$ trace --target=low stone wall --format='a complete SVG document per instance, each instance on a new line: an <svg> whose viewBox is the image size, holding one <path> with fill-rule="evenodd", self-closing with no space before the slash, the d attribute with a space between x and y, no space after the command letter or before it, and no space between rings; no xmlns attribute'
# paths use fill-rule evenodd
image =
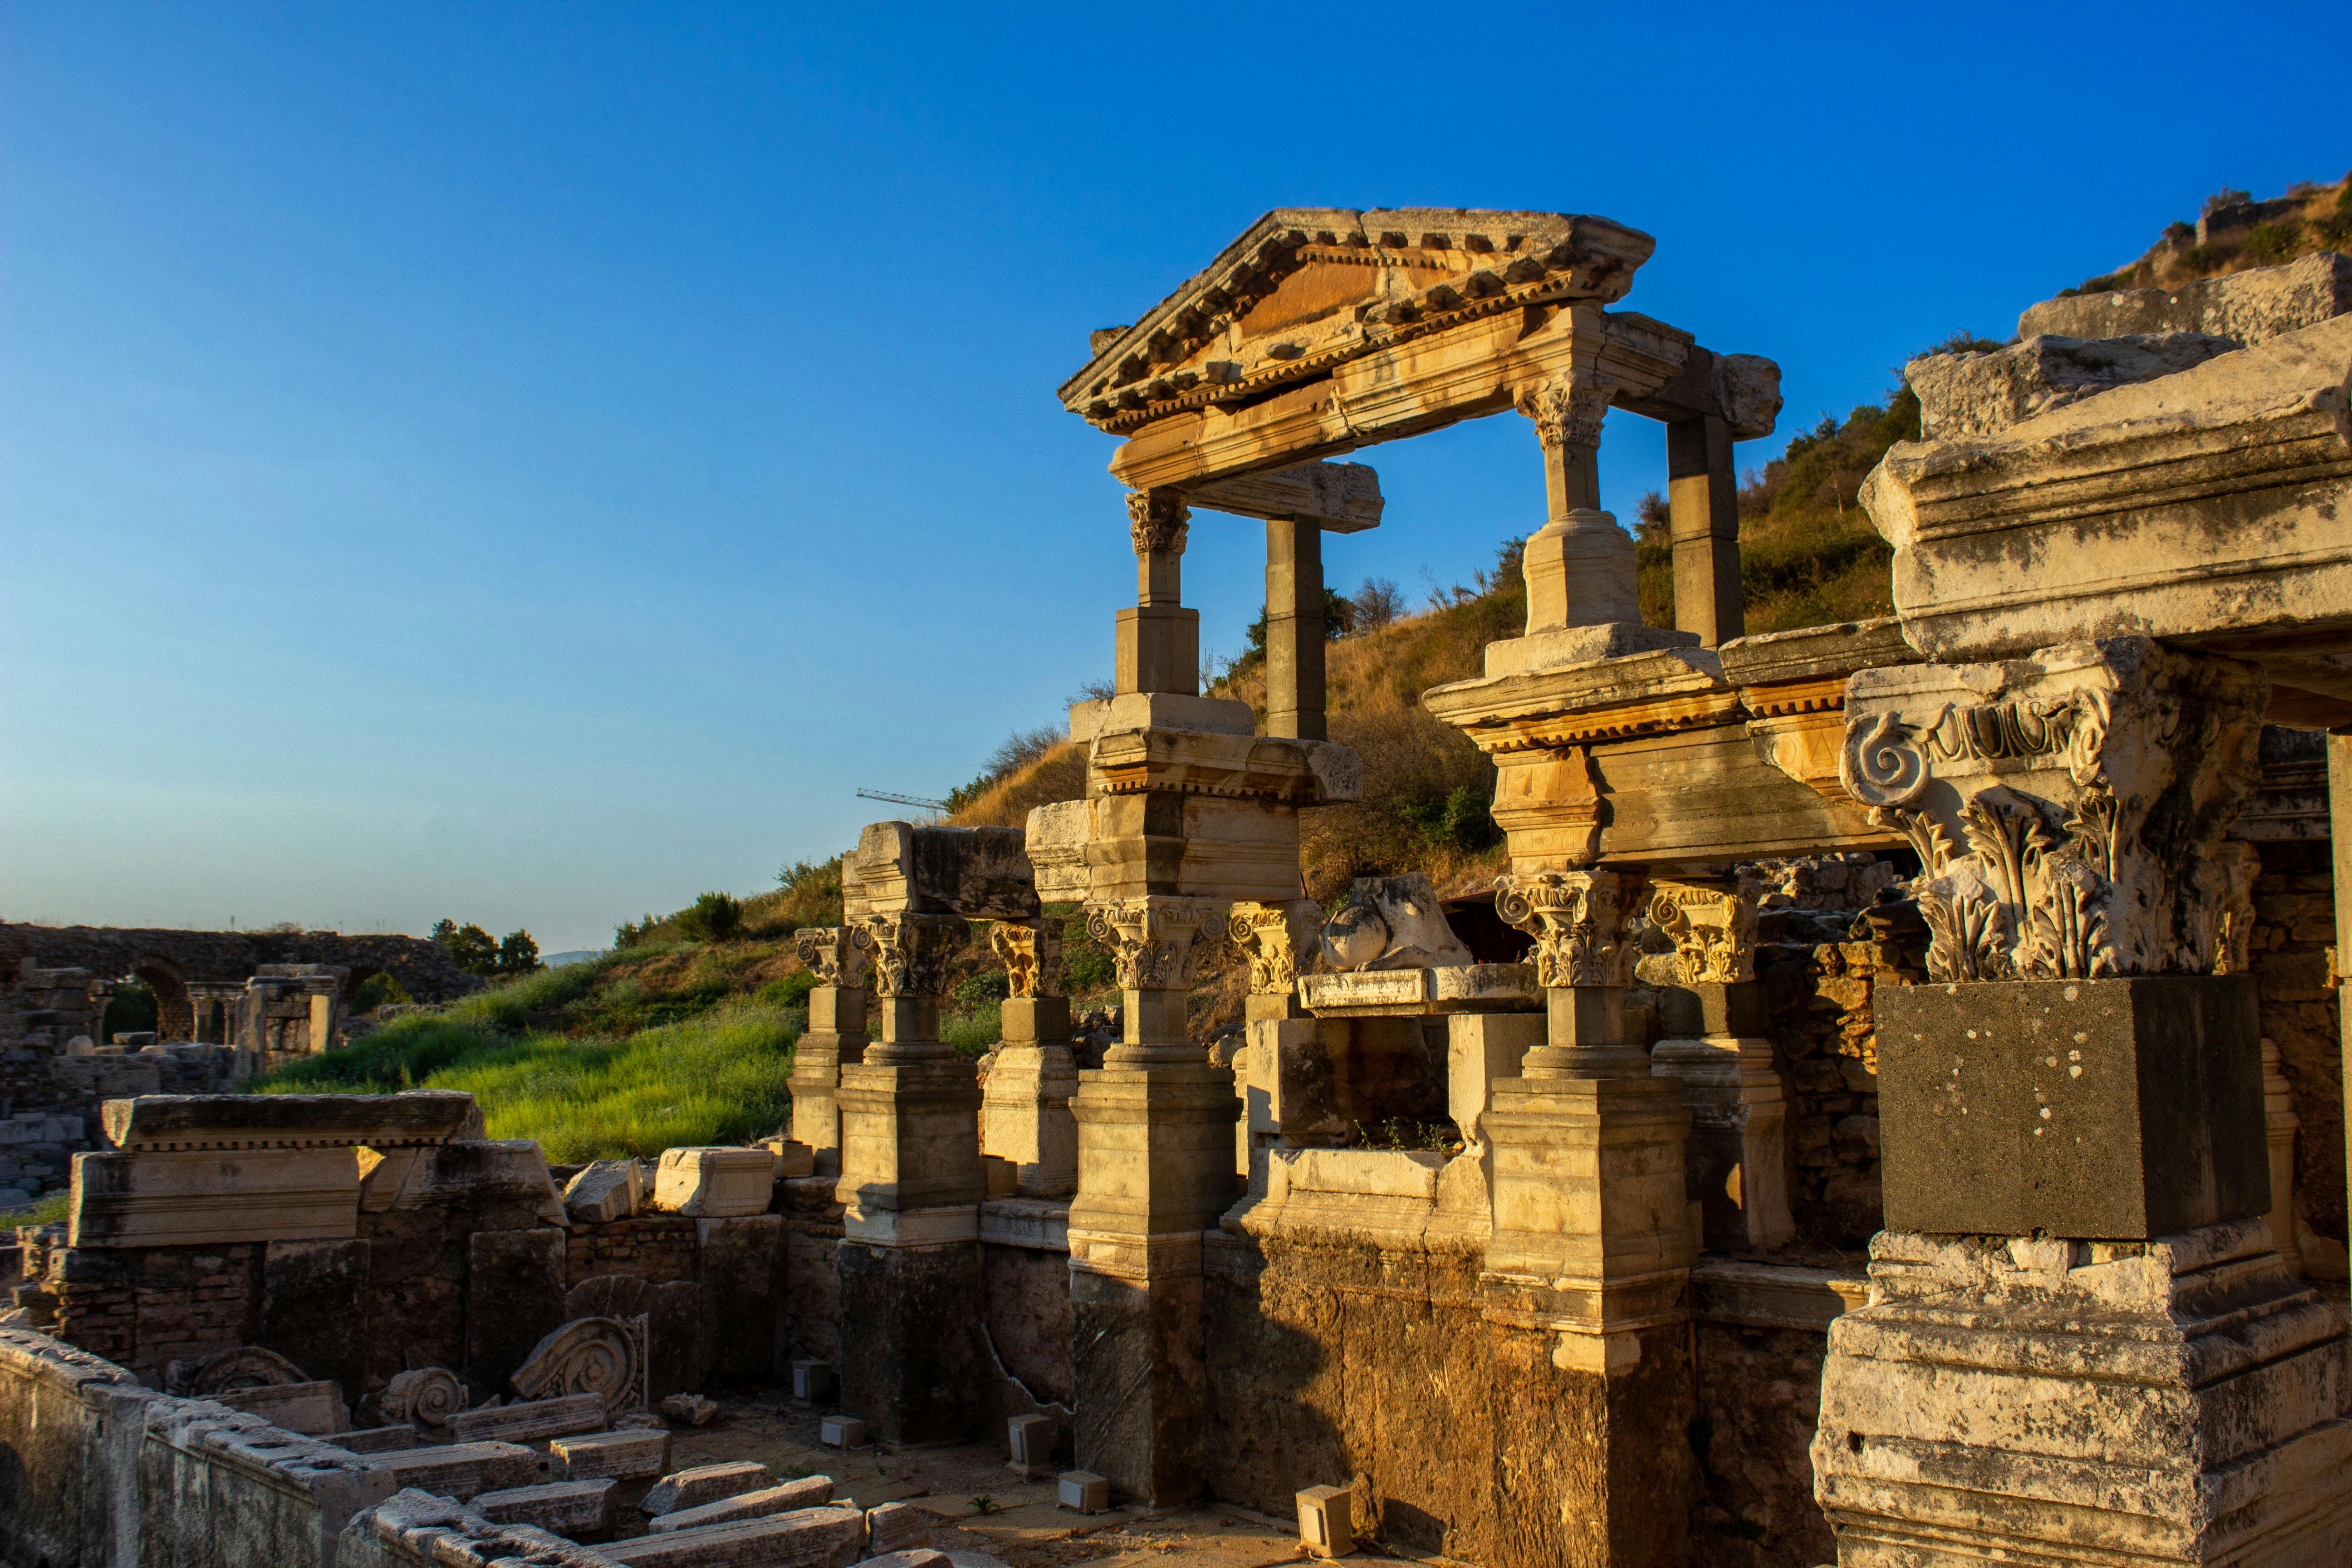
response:
<svg viewBox="0 0 2352 1568"><path fill-rule="evenodd" d="M0 1560L14 1564L50 1563L57 1568L134 1568L140 1561L137 1459L148 1403L156 1397L125 1370L79 1348L24 1329L0 1328Z"/></svg>

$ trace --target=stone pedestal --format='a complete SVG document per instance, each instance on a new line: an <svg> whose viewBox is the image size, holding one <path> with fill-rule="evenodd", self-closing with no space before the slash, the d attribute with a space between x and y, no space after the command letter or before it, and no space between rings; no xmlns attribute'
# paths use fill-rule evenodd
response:
<svg viewBox="0 0 2352 1568"><path fill-rule="evenodd" d="M1769 1252L1789 1242L1795 1231L1787 1199L1785 1101L1769 1036L1769 1014L1759 984L1749 982L1669 987L1660 993L1661 1021L1670 1033L1651 1049L1652 1073L1678 1083L1692 1122L1685 1174L1688 1193L1701 1205L1703 1242L1708 1252Z"/></svg>
<svg viewBox="0 0 2352 1568"><path fill-rule="evenodd" d="M1813 1458L1816 1494L1838 1534L1840 1568L1981 1568L1988 1563L2118 1565L2239 1563L2315 1568L2341 1562L2352 1509L2345 1346L2333 1312L2283 1266L2258 1219L2144 1242L2104 1243L2039 1238L1935 1237L1889 1230L1873 1241L1871 1304L1832 1323Z"/></svg>
<svg viewBox="0 0 2352 1568"><path fill-rule="evenodd" d="M1014 1163L1019 1194L1032 1197L1063 1196L1076 1191L1077 1169L1077 1128L1069 1102L1077 1087L1077 1072L1068 1042L1070 1011L1066 997L1011 998L1002 1005L1003 1038L991 1070L984 1093L982 1151Z"/></svg>
<svg viewBox="0 0 2352 1568"><path fill-rule="evenodd" d="M845 1065L856 1065L866 1049L866 992L861 988L819 985L809 995L810 1026L797 1043L790 1084L792 1098L791 1138L813 1149L817 1174L839 1175L841 1135L836 1093L839 1070Z"/></svg>
<svg viewBox="0 0 2352 1568"><path fill-rule="evenodd" d="M964 921L953 916L892 914L869 916L859 931L873 959L881 1038L840 1071L841 1173L835 1194L845 1205L838 1264L841 1286L843 1403L886 1442L966 1441L978 1419L975 1302L980 1291L978 1206L984 1194L977 1128L981 1100L974 1066L938 1041L938 1015L948 960L968 937Z"/></svg>
<svg viewBox="0 0 2352 1568"><path fill-rule="evenodd" d="M1230 1069L1211 1066L1186 1037L1185 998L1192 980L1193 942L1223 910L1202 900L1147 896L1092 905L1088 931L1115 953L1124 997L1126 1034L1099 1070L1082 1073L1072 1108L1079 1128L1079 1181L1069 1218L1077 1419L1075 1438L1076 1465L1109 1479L1116 1489L1157 1507L1182 1503L1201 1493L1203 1391L1202 1240L1235 1197L1234 1124L1239 1108Z"/></svg>

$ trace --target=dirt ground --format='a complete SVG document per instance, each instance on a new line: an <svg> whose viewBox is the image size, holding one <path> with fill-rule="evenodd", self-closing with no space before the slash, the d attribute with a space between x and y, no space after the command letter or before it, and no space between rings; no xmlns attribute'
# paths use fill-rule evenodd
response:
<svg viewBox="0 0 2352 1568"><path fill-rule="evenodd" d="M836 1495L867 1508L902 1500L937 1516L929 1545L941 1552L981 1554L1012 1568L1071 1568L1081 1563L1113 1568L1266 1568L1307 1560L1293 1521L1276 1521L1246 1510L1213 1505L1157 1511L1131 1504L1089 1517L1058 1506L1054 1480L1025 1481L1008 1465L1003 1448L974 1445L893 1450L876 1444L846 1451L824 1446L819 1440L820 1412L774 1390L722 1397L719 1415L707 1426L673 1429L672 1468L726 1460L757 1459L783 1479L820 1473L835 1479ZM1439 1561L1385 1555L1370 1542L1348 1560L1353 1564ZM988 1568L982 1563L960 1563L958 1568Z"/></svg>

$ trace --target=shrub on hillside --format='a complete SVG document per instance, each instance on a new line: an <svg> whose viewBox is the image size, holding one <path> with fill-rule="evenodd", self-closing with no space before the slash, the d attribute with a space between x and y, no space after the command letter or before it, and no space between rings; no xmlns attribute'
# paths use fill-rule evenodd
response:
<svg viewBox="0 0 2352 1568"><path fill-rule="evenodd" d="M446 917L432 927L428 938L446 952L454 963L467 973L492 978L512 978L535 973L541 966L538 944L526 929L510 931L503 940L492 938L483 927L470 922L461 925Z"/></svg>
<svg viewBox="0 0 2352 1568"><path fill-rule="evenodd" d="M707 891L698 895L693 904L675 917L678 928L689 940L709 942L723 942L735 938L743 923L743 906L739 900L725 892Z"/></svg>

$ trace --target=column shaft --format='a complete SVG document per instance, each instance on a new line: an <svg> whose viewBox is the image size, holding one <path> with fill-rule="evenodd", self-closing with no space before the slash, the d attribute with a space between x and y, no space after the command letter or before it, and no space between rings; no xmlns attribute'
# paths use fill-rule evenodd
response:
<svg viewBox="0 0 2352 1568"><path fill-rule="evenodd" d="M1321 527L1314 521L1276 519L1266 521L1265 637L1267 666L1266 734L1317 740L1326 739L1326 658L1325 589L1321 560Z"/></svg>
<svg viewBox="0 0 2352 1568"><path fill-rule="evenodd" d="M1667 430L1670 521L1676 627L1698 634L1703 646L1715 647L1743 634L1744 600L1740 579L1737 486L1731 428L1722 417L1711 415L1668 423Z"/></svg>

